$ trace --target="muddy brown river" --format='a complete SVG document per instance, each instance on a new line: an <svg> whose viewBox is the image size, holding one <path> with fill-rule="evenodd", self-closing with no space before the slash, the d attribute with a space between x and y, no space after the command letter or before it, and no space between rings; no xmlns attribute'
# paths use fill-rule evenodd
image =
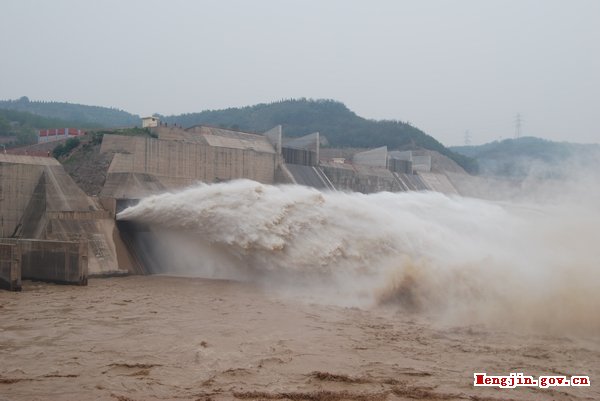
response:
<svg viewBox="0 0 600 401"><path fill-rule="evenodd" d="M575 336L539 333L519 333L513 330L472 326L442 326L424 316L402 313L390 307L348 308L313 303L308 299L283 296L248 283L160 276L134 276L123 278L91 279L87 288L25 282L22 293L0 292L0 400L246 400L263 399L322 400L523 400L600 400L600 339L594 334ZM512 371L531 375L590 375L591 387L518 388L511 389L473 387L473 372L508 375Z"/></svg>

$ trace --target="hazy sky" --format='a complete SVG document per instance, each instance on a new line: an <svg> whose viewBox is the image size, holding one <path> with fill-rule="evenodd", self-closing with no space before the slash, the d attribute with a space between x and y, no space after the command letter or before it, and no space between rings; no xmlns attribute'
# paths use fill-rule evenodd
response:
<svg viewBox="0 0 600 401"><path fill-rule="evenodd" d="M600 142L600 0L464 0L362 1L306 0L188 1L76 0L0 0L0 99L17 98L25 95L34 100L54 100L121 108L139 114L175 114L268 102L288 98L329 98L341 101L358 114L367 118L407 120L447 145L463 144L466 129L476 144L514 136L516 113L523 115L523 135L578 142Z"/></svg>

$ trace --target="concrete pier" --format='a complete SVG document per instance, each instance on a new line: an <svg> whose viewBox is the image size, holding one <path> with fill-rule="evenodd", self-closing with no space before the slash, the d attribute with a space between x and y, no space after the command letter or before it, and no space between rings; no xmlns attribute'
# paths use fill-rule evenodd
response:
<svg viewBox="0 0 600 401"><path fill-rule="evenodd" d="M19 250L17 245L13 244L0 243L0 289L3 289L11 291L21 291L21 271Z"/></svg>
<svg viewBox="0 0 600 401"><path fill-rule="evenodd" d="M0 240L0 264L2 268L2 282L7 275L8 267L7 261L10 249L12 263L10 271L11 289L19 287L22 279L27 279L74 285L87 285L88 275L88 246L87 242L35 240L31 239L17 239L5 238Z"/></svg>

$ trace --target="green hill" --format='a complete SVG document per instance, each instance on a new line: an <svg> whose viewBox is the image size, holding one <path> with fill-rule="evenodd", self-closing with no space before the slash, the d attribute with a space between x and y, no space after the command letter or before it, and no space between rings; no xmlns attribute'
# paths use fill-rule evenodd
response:
<svg viewBox="0 0 600 401"><path fill-rule="evenodd" d="M31 101L26 97L22 97L17 100L6 100L0 101L0 109L4 109L27 112L42 116L70 121L80 122L80 126L90 127L92 126L115 127L132 127L140 124L140 120L139 116L128 113L119 109L68 103L64 102L53 102Z"/></svg>
<svg viewBox="0 0 600 401"><path fill-rule="evenodd" d="M286 136L299 136L318 131L327 138L332 147L377 147L386 145L393 149L424 148L437 151L449 157L470 172L475 172L477 168L476 163L471 158L452 152L435 139L417 128L401 121L378 121L365 119L357 115L340 102L329 100L318 100L298 99L223 110L214 110L171 116L161 116L162 120L170 124L174 123L186 127L199 124L211 125L262 133L276 125L282 124Z"/></svg>
<svg viewBox="0 0 600 401"><path fill-rule="evenodd" d="M9 146L31 144L37 142L37 136L35 131L39 129L64 128L70 127L75 128L81 127L90 128L99 128L100 124L92 124L79 121L45 117L27 112L12 110L0 109L0 137L5 137Z"/></svg>
<svg viewBox="0 0 600 401"><path fill-rule="evenodd" d="M508 139L501 141L497 141L477 146L466 146L450 147L452 151L477 159L481 174L519 178L534 174L549 177L561 176L566 168L597 168L600 163L600 145L596 144L587 145L564 142L556 142L534 137L523 137L516 139Z"/></svg>

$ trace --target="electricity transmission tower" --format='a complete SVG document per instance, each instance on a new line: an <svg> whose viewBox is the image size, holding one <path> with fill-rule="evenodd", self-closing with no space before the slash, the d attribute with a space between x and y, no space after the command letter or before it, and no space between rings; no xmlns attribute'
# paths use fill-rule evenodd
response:
<svg viewBox="0 0 600 401"><path fill-rule="evenodd" d="M515 138L519 138L521 137L522 129L522 124L523 120L522 117L520 113L517 113L517 114L515 118Z"/></svg>
<svg viewBox="0 0 600 401"><path fill-rule="evenodd" d="M471 135L469 130L467 130L465 131L464 140L464 144L467 146L471 145L472 141L471 139Z"/></svg>

